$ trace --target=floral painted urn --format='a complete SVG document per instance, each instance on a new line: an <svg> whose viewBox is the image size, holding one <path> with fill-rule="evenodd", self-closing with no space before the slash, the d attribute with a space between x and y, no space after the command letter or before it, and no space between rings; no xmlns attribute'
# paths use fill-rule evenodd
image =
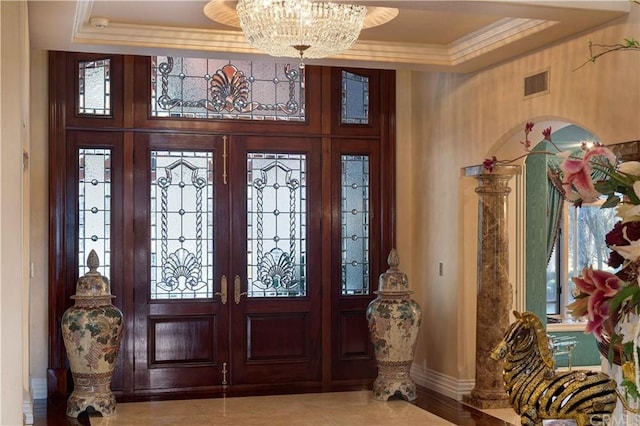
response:
<svg viewBox="0 0 640 426"><path fill-rule="evenodd" d="M70 297L75 300L75 304L64 312L62 319L62 333L74 383L74 389L67 402L66 416L75 418L89 407L107 417L115 414L116 403L114 395L110 388L111 381L116 360L119 351L123 324L123 315L119 309L112 304L109 280L98 272L99 258L93 249L88 256L87 261L89 272L77 280L76 294Z"/></svg>
<svg viewBox="0 0 640 426"><path fill-rule="evenodd" d="M418 304L409 297L412 292L408 289L408 281L406 275L398 269L399 259L396 250L392 249L388 257L389 270L380 275L377 296L368 306L366 316L378 366L378 375L373 385L373 391L375 399L385 401L398 392L406 400L412 401L416 399L416 391L415 384L410 376L410 370L413 360L418 333L421 322L421 310Z"/></svg>

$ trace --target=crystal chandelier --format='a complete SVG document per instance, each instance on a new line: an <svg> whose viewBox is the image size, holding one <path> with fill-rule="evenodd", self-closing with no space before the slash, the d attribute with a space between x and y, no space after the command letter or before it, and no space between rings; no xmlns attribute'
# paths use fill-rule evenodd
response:
<svg viewBox="0 0 640 426"><path fill-rule="evenodd" d="M382 7L366 7L362 5L312 0L238 0L234 11L230 10L234 2L217 0L211 0L204 8L204 14L211 19L226 25L241 27L247 39L252 46L273 56L280 57L318 58L336 55L350 48L359 37L361 29L384 24L397 16L399 9Z"/></svg>
<svg viewBox="0 0 640 426"><path fill-rule="evenodd" d="M336 55L350 48L359 36L366 13L366 6L306 0L239 0L236 9L244 33L251 45L273 56L317 58Z"/></svg>

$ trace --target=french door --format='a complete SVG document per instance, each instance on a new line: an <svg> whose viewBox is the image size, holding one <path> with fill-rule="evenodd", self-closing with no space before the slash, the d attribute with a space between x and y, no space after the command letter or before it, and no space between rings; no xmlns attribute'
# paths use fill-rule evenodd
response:
<svg viewBox="0 0 640 426"><path fill-rule="evenodd" d="M149 133L136 135L134 146L135 274L135 390L205 389L273 382L312 382L321 380L321 270L319 262L320 216L320 143L312 138L247 136L174 135Z"/></svg>

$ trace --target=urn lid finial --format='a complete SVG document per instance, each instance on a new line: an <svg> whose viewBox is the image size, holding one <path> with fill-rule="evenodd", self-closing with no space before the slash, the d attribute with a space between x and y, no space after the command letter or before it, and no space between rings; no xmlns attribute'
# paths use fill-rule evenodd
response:
<svg viewBox="0 0 640 426"><path fill-rule="evenodd" d="M92 249L89 254L87 258L87 265L89 268L89 273L96 273L100 273L96 271L99 266L99 259L97 253Z"/></svg>
<svg viewBox="0 0 640 426"><path fill-rule="evenodd" d="M399 257L395 248L392 248L388 256L387 261L390 270L397 270L397 269L399 265Z"/></svg>
<svg viewBox="0 0 640 426"><path fill-rule="evenodd" d="M101 275L97 270L100 264L98 256L94 249L90 251L86 262L89 270L85 275L78 278L76 285L76 294L70 298L75 299L108 298L113 298L110 292L110 284L109 279Z"/></svg>
<svg viewBox="0 0 640 426"><path fill-rule="evenodd" d="M392 248L388 256L387 261L389 267L387 271L379 276L379 284L378 293L401 293L405 294L410 292L408 288L408 280L406 274L402 272L398 269L399 263L399 257L395 248Z"/></svg>

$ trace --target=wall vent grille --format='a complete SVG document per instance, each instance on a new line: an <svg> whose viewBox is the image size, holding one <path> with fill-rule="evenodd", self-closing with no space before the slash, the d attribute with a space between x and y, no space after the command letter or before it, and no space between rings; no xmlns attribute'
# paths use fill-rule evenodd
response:
<svg viewBox="0 0 640 426"><path fill-rule="evenodd" d="M544 71L525 77L524 80L524 97L546 93L549 91L548 84L548 71Z"/></svg>

